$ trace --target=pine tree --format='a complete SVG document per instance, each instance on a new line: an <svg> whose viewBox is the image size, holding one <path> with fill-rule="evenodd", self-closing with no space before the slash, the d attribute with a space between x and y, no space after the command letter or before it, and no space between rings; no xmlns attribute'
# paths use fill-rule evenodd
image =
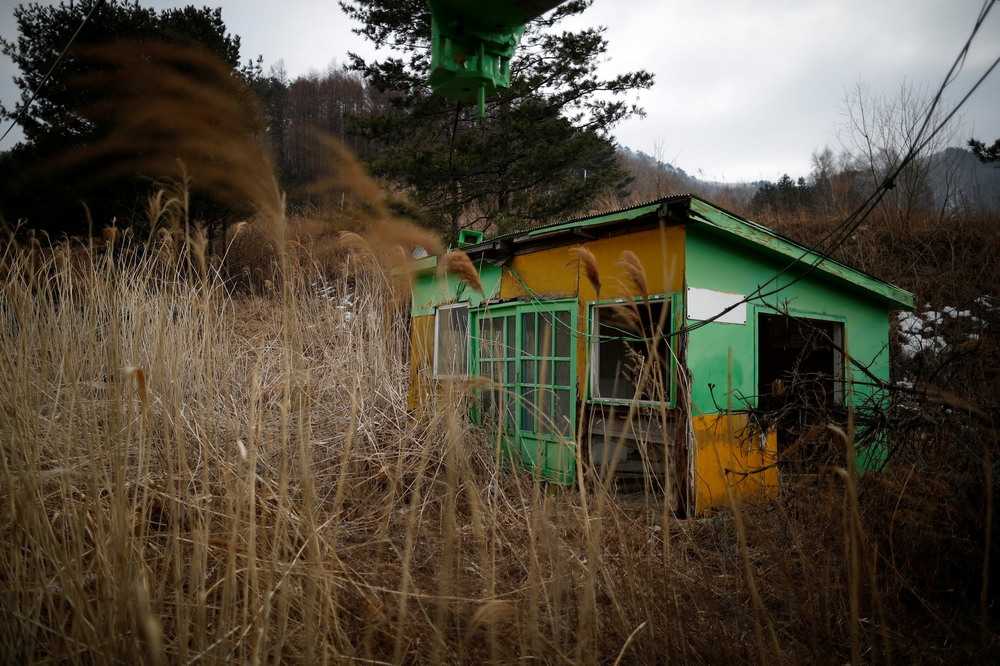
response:
<svg viewBox="0 0 1000 666"><path fill-rule="evenodd" d="M379 115L353 118L352 132L381 143L381 152L369 165L376 174L402 184L426 207L443 232L454 237L461 228L473 227L501 232L561 219L586 210L601 193L626 187L629 178L616 159L611 129L620 121L644 111L628 98L633 92L651 87L654 77L644 70L603 78L597 67L607 56L609 46L601 28L559 32L555 29L563 19L583 13L592 0L571 0L529 24L511 64L512 86L495 92L487 101L486 118L477 118L475 103L459 103L434 95L425 81L429 69L430 13L424 0L343 0L340 7L361 25L355 30L381 47L390 46L402 55L369 62L351 53L351 66L379 90L391 95L390 110Z"/></svg>
<svg viewBox="0 0 1000 666"><path fill-rule="evenodd" d="M0 117L9 120L18 118L26 140L0 156L0 213L11 222L20 219L32 226L55 232L82 233L88 228L88 213L95 225L104 226L114 218L124 225L132 218L144 216L149 180L144 178L120 178L113 182L97 181L94 171L86 166L55 172L46 166L67 151L92 145L109 131L107 123L86 110L114 104L114 100L103 99L99 88L80 85L81 80L108 65L79 55L88 48L123 41L140 44L163 43L190 45L210 52L235 71L239 63L240 37L228 34L219 9L189 7L157 11L126 0L85 0L55 5L24 4L13 10L18 32L17 38L0 37L0 50L16 64L22 74L14 80L21 91L20 101L11 108L0 107ZM224 214L218 207L206 202L205 215ZM65 50L78 29L72 48Z"/></svg>
<svg viewBox="0 0 1000 666"><path fill-rule="evenodd" d="M986 164L1000 164L1000 139L996 140L992 145L988 147L981 141L974 139L970 139L968 144L976 157L982 162Z"/></svg>

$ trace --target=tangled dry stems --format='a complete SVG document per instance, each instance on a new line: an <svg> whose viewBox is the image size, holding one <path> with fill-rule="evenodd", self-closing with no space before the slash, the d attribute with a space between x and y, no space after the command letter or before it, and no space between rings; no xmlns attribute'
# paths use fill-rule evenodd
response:
<svg viewBox="0 0 1000 666"><path fill-rule="evenodd" d="M275 296L232 295L216 283L171 276L154 249L125 242L101 254L8 245L1 346L10 363L2 369L3 447L0 583L4 595L0 639L4 661L254 661L509 662L529 657L547 661L647 663L666 655L690 663L848 659L857 649L882 658L931 660L948 640L977 651L975 623L941 616L934 574L951 563L946 522L920 543L940 551L933 570L920 562L905 536L926 529L939 506L922 472L877 477L863 486L861 523L852 521L848 488L834 473L794 490L782 501L704 520L676 521L652 496L637 502L594 486L556 491L510 469L460 415L468 396L454 395L416 421L406 410L406 317L387 307L391 285L370 261L351 274L352 308L302 288L291 301ZM934 631L917 641L908 632L927 617L935 617ZM845 547L858 548L860 568L852 575Z"/></svg>
<svg viewBox="0 0 1000 666"><path fill-rule="evenodd" d="M986 548L996 430L944 406L916 406L920 418L892 431L899 455L892 470L858 480L832 470L785 489L776 501L698 520L676 520L656 496L630 497L596 483L556 490L503 464L493 438L470 427L463 417L469 396L459 389L416 417L406 411L407 353L406 293L385 268L406 264L399 244L438 249L421 229L391 217L357 166L335 151L340 176L328 186L354 188L358 205L345 225L306 219L289 222L265 160L239 129L219 162L204 160L219 110L245 120L236 89L219 98L209 89L177 83L174 68L153 62L147 80L162 76L164 100L143 109L128 97L121 114L159 127L161 137L182 130L190 171L170 172L161 141L148 144L144 164L166 170L181 187L150 202L150 242L112 232L103 244L7 243L0 254L0 352L7 361L0 367L0 660L6 663L344 662L547 663L780 663L876 661L943 663L997 655L996 622L988 612L997 589L985 574L997 548ZM224 244L225 264L212 263L206 238L187 225L185 186L213 180L220 189L264 215L260 221L232 229ZM98 150L109 161L142 125L130 120ZM204 61L163 53L163 59L214 78L223 74ZM186 113L192 98L208 107L189 117L197 127L171 125L169 115ZM643 292L641 267L624 257L620 270ZM262 271L241 290L230 287L244 272L235 259ZM92 83L117 90L122 70ZM231 158L247 169L241 182L222 182L234 175ZM586 274L596 291L601 276Z"/></svg>

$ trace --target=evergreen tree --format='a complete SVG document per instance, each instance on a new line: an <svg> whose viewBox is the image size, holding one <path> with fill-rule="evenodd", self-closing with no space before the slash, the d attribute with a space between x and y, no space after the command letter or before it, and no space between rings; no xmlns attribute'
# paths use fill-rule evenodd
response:
<svg viewBox="0 0 1000 666"><path fill-rule="evenodd" d="M22 74L14 79L22 94L13 108L0 107L0 117L10 121L17 117L27 140L0 156L0 212L8 221L27 220L28 225L56 232L81 233L88 228L87 214L80 202L86 203L95 224L103 227L116 217L121 224L143 215L150 182L136 178L118 178L113 182L97 181L87 166L55 172L45 168L52 160L67 151L92 145L110 130L106 122L86 111L115 101L101 98L100 88L81 86L78 82L109 65L79 55L88 48L124 40L140 44L165 43L195 45L212 53L229 67L238 67L240 37L228 34L219 9L187 7L159 12L127 0L85 0L55 5L25 4L13 10L18 32L17 39L0 38L0 50L17 65ZM206 216L222 215L220 208L204 201L201 212ZM52 70L54 63L80 28L72 46Z"/></svg>
<svg viewBox="0 0 1000 666"><path fill-rule="evenodd" d="M760 185L751 202L751 208L758 214L778 214L795 212L809 207L812 203L814 188L807 183L805 178L801 177L796 181L786 173L775 183L765 181Z"/></svg>
<svg viewBox="0 0 1000 666"><path fill-rule="evenodd" d="M553 30L562 20L585 12L592 0L571 0L529 24L511 64L512 85L488 97L485 118L477 118L475 103L457 103L433 94L425 81L430 68L430 13L424 0L343 1L340 7L361 25L356 31L380 47L391 46L403 55L370 62L351 53L351 65L379 90L391 95L391 107L383 114L355 117L352 130L368 140L380 142L382 149L370 165L375 174L402 183L430 212L443 232L454 237L461 228L474 227L501 232L561 219L587 209L599 194L627 186L628 176L616 159L611 130L619 121L643 111L626 99L630 93L652 86L654 76L642 70L604 78L597 73L598 64L607 57L608 44L600 27L573 32Z"/></svg>
<svg viewBox="0 0 1000 666"><path fill-rule="evenodd" d="M976 157L982 162L988 164L1000 164L1000 139L996 140L992 145L988 147L981 141L974 139L970 139L968 144Z"/></svg>

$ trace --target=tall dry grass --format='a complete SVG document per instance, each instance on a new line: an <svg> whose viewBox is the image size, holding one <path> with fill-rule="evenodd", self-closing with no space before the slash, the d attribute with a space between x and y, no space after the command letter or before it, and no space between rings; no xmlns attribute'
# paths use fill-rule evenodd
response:
<svg viewBox="0 0 1000 666"><path fill-rule="evenodd" d="M982 646L976 599L950 603L908 540L936 549L934 567L949 566L948 531L932 537L923 532L949 504L935 501L926 471L910 467L869 482L832 471L776 502L706 519L674 520L654 495L636 498L599 484L556 490L502 464L489 436L473 431L460 412L464 399L437 404L418 420L406 412L406 313L393 305L393 284L357 241L340 289L355 296L350 308L303 285L282 293L232 296L217 280L194 280L156 240L140 245L127 237L107 248L7 244L2 260L5 275L0 350L10 362L0 368L3 455L0 479L0 654L4 663L180 662L490 662L655 663L908 661L945 662L993 653L992 632Z"/></svg>
<svg viewBox="0 0 1000 666"><path fill-rule="evenodd" d="M706 519L676 520L654 494L636 498L596 483L556 489L503 463L494 437L468 425L461 386L415 418L406 407L408 335L404 288L388 269L405 264L394 245L422 238L418 230L394 223L373 200L378 190L361 188L355 227L316 233L334 248L315 254L292 229L279 200L254 206L265 214L255 243L273 263L271 289L233 291L225 268L211 261L206 238L187 220L183 185L173 196L154 198L149 223L160 229L143 244L127 233L109 234L109 243L5 242L0 259L0 488L0 655L2 663L518 663L738 663L951 662L997 654L990 588L971 601L940 589L910 542L918 534L944 568L957 562L939 513L952 507L932 490L946 481L914 465L869 481L835 470L765 506L742 506ZM982 565L951 579L956 589L975 590ZM982 562L981 536L963 541ZM946 438L947 424L919 436ZM943 528L939 538L926 535L928 524Z"/></svg>

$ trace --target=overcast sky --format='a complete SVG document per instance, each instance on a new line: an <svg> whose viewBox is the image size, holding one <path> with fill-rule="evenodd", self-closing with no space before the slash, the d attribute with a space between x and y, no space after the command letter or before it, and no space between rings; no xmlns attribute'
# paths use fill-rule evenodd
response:
<svg viewBox="0 0 1000 666"><path fill-rule="evenodd" d="M614 132L619 144L656 156L700 178L733 182L809 175L811 155L827 146L839 151L838 130L844 125L845 95L862 82L875 94L894 95L904 83L928 92L936 90L967 40L984 0L667 0L598 0L578 21L578 25L605 25L609 48L604 74L644 68L656 74L655 87L638 95L648 116L623 122ZM198 0L195 5L221 6L228 29L241 37L243 61L262 54L266 68L280 60L291 78L346 62L348 50L372 56L374 49L350 31L352 26L334 0ZM991 143L1000 137L1000 66L962 108L964 125L956 128L954 145L963 145L970 135ZM958 75L944 95L949 110L1000 55L1000 8L992 9ZM9 59L0 56L0 101L10 108L19 94L10 79L17 73ZM15 38L14 0L0 0L0 36ZM140 0L141 4L161 9L190 3L179 0ZM15 131L0 146L1 151L14 145Z"/></svg>

